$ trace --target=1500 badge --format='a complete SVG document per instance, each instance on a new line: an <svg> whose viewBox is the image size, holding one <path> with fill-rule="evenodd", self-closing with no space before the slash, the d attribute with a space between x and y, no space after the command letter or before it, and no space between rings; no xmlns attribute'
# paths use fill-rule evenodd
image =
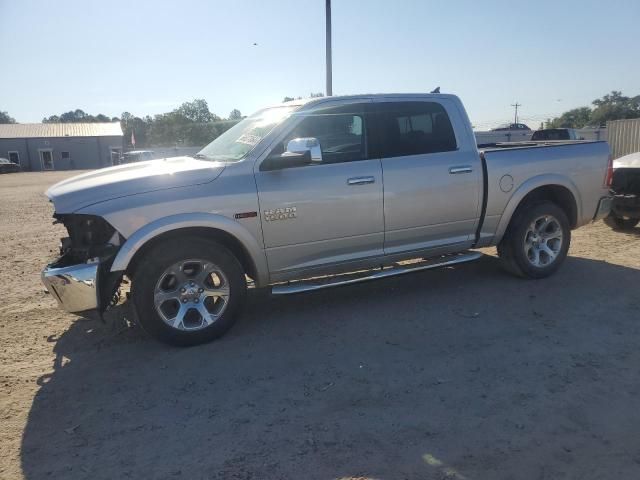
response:
<svg viewBox="0 0 640 480"><path fill-rule="evenodd" d="M263 211L264 215L265 221L273 221L294 219L297 215L297 211L296 207L287 207L283 208L271 209Z"/></svg>

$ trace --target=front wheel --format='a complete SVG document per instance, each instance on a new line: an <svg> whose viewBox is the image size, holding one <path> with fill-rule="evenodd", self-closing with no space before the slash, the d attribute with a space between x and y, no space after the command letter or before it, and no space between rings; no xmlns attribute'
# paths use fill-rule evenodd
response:
<svg viewBox="0 0 640 480"><path fill-rule="evenodd" d="M546 277L554 273L565 260L571 240L571 229L565 212L552 202L544 202L532 205L524 205L518 209L498 247L498 253L507 270L519 276L536 279Z"/></svg>
<svg viewBox="0 0 640 480"><path fill-rule="evenodd" d="M242 266L229 250L217 243L197 238L186 238L179 240L171 240L161 244L146 253L134 275L132 289L132 298L140 325L149 334L159 340L172 345L189 346L208 342L223 335L234 323L236 315L242 306L246 296L246 282Z"/></svg>
<svg viewBox="0 0 640 480"><path fill-rule="evenodd" d="M640 223L640 219L634 218L625 218L617 216L612 212L610 215L604 218L604 222L610 227L614 230L621 231L627 231L632 229Z"/></svg>

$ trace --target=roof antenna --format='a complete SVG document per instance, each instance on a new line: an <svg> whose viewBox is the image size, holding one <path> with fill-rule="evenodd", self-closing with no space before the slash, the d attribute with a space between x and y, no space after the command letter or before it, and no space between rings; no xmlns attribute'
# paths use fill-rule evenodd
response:
<svg viewBox="0 0 640 480"><path fill-rule="evenodd" d="M440 93L440 86L439 86L434 89L434 90L429 93L433 94L437 94Z"/></svg>

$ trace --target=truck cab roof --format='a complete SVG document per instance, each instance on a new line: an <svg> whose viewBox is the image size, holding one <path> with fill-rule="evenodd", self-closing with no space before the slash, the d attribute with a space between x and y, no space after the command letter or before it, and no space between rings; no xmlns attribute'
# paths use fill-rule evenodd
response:
<svg viewBox="0 0 640 480"><path fill-rule="evenodd" d="M300 110L312 109L325 103L364 100L378 98L394 99L399 101L419 98L430 99L453 99L459 102L459 98L454 94L432 93L421 92L423 93L374 93L346 95L339 95L328 97L317 97L297 99L272 105L270 107L285 106L289 107L294 106L298 106Z"/></svg>

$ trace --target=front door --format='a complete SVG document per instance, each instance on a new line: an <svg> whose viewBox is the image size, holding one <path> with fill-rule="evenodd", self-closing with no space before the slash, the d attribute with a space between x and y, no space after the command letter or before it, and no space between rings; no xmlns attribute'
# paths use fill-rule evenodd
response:
<svg viewBox="0 0 640 480"><path fill-rule="evenodd" d="M122 153L122 149L120 148L113 148L113 146L110 150L110 157L111 165L119 165L121 162Z"/></svg>
<svg viewBox="0 0 640 480"><path fill-rule="evenodd" d="M45 149L43 150L39 150L40 159L41 163L42 170L53 170L54 166L52 150L50 149Z"/></svg>
<svg viewBox="0 0 640 480"><path fill-rule="evenodd" d="M382 255L384 232L382 173L380 159L368 159L367 142L367 119L364 112L365 104L360 103L340 106L298 115L292 126L280 135L276 144L264 157L282 153L290 139L310 137L318 139L322 153L322 161L311 165L261 172L257 161L255 175L261 212L264 243L269 267L273 280L309 273L315 268L361 260Z"/></svg>
<svg viewBox="0 0 640 480"><path fill-rule="evenodd" d="M384 178L385 254L419 251L451 245L453 249L466 248L472 244L476 225L480 214L481 184L482 175L480 158L474 145L467 145L463 138L456 138L455 132L465 132L465 124L461 114L456 109L455 104L445 99L426 101L396 101L383 99L375 103L377 138L377 153L382 159Z"/></svg>

